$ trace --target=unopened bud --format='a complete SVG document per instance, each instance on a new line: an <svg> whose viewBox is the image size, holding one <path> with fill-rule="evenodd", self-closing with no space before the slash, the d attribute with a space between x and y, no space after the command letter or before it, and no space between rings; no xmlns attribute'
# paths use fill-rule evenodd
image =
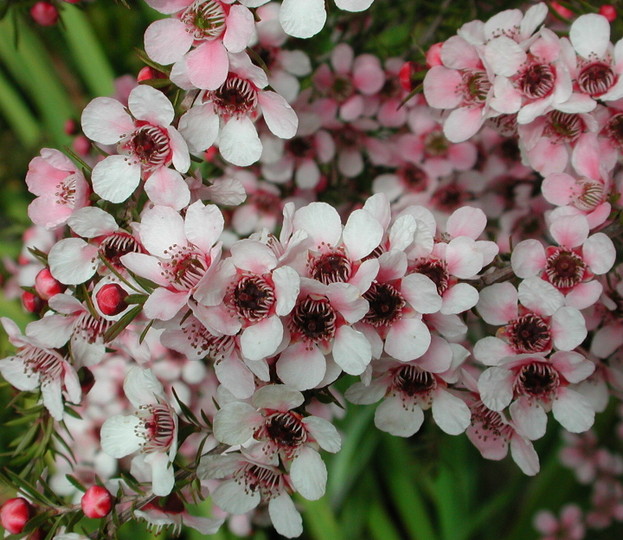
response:
<svg viewBox="0 0 623 540"><path fill-rule="evenodd" d="M412 78L414 70L413 62L407 61L401 67L399 71L399 79L401 87L406 91L410 92L413 88Z"/></svg>
<svg viewBox="0 0 623 540"><path fill-rule="evenodd" d="M87 517L96 519L105 517L110 511L112 507L112 503L113 499L111 494L104 487L97 485L93 485L85 492L81 499L81 507L83 512Z"/></svg>
<svg viewBox="0 0 623 540"><path fill-rule="evenodd" d="M611 23L615 21L617 17L617 13L616 8L612 5L607 4L601 6L598 13L606 18Z"/></svg>
<svg viewBox="0 0 623 540"><path fill-rule="evenodd" d="M121 286L115 283L111 283L103 286L97 292L95 296L97 306L104 315L114 316L125 310L128 306L124 299L129 295Z"/></svg>
<svg viewBox="0 0 623 540"><path fill-rule="evenodd" d="M58 21L59 15L57 8L49 2L43 1L38 1L30 8L30 14L35 22L42 26L53 26Z"/></svg>
<svg viewBox="0 0 623 540"><path fill-rule="evenodd" d="M138 72L137 77L137 82L140 82L148 80L159 79L167 78L165 74L149 66L145 66Z"/></svg>
<svg viewBox="0 0 623 540"><path fill-rule="evenodd" d="M560 16L566 19L570 19L574 17L574 13L572 11L555 1L551 1L550 4L551 9L557 13Z"/></svg>
<svg viewBox="0 0 623 540"><path fill-rule="evenodd" d="M41 298L37 295L29 291L24 291L21 296L22 305L27 312L32 313L38 313L43 306L43 302Z"/></svg>
<svg viewBox="0 0 623 540"><path fill-rule="evenodd" d="M35 290L42 300L48 300L55 295L63 292L66 287L53 277L49 268L46 267L39 271L39 272L35 278Z"/></svg>
<svg viewBox="0 0 623 540"><path fill-rule="evenodd" d="M87 156L91 148L91 143L88 138L83 135L77 135L73 141L72 146L75 152L82 156Z"/></svg>
<svg viewBox="0 0 623 540"><path fill-rule="evenodd" d="M0 509L0 523L5 530L12 534L18 534L22 532L32 514L32 507L28 501L20 497L7 500Z"/></svg>
<svg viewBox="0 0 623 540"><path fill-rule="evenodd" d="M426 53L426 62L428 67L439 66L437 65L442 65L441 52L442 47L444 42L440 42L434 44L430 46Z"/></svg>

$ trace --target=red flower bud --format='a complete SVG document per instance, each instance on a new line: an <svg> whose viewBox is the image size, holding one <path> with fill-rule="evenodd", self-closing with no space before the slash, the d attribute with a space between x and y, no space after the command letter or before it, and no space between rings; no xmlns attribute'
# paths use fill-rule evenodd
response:
<svg viewBox="0 0 623 540"><path fill-rule="evenodd" d="M61 293L67 288L52 276L50 269L46 267L39 271L35 278L35 290L42 300L48 300L55 295Z"/></svg>
<svg viewBox="0 0 623 540"><path fill-rule="evenodd" d="M17 534L21 533L31 516L33 508L28 501L20 497L7 500L0 509L0 523L10 534Z"/></svg>
<svg viewBox="0 0 623 540"><path fill-rule="evenodd" d="M414 71L414 67L413 62L407 61L402 66L399 71L399 80L402 88L409 92L413 89L412 78Z"/></svg>
<svg viewBox="0 0 623 540"><path fill-rule="evenodd" d="M148 80L166 78L165 74L149 66L145 66L138 72L137 77L137 82L140 82Z"/></svg>
<svg viewBox="0 0 623 540"><path fill-rule="evenodd" d="M574 17L574 13L572 11L553 0L550 4L551 9L557 13L560 16L566 19L570 19Z"/></svg>
<svg viewBox="0 0 623 540"><path fill-rule="evenodd" d="M428 67L434 67L432 66L442 65L441 54L441 49L443 45L443 42L439 42L434 44L430 46L426 53L426 63Z"/></svg>
<svg viewBox="0 0 623 540"><path fill-rule="evenodd" d="M35 22L42 26L53 26L58 21L59 15L57 8L51 3L43 1L38 1L30 8L30 14Z"/></svg>
<svg viewBox="0 0 623 540"><path fill-rule="evenodd" d="M21 296L22 305L27 312L32 313L38 313L41 309L43 305L43 302L40 297L36 295L29 291L24 291Z"/></svg>
<svg viewBox="0 0 623 540"><path fill-rule="evenodd" d="M83 494L81 501L81 507L84 514L90 518L103 518L110 512L112 505L113 497L104 487L97 485L93 485Z"/></svg>
<svg viewBox="0 0 623 540"><path fill-rule="evenodd" d="M599 14L605 17L608 21L612 23L616 20L617 16L616 8L612 5L607 4L603 5L599 8Z"/></svg>
<svg viewBox="0 0 623 540"><path fill-rule="evenodd" d="M121 286L115 283L111 283L105 285L99 289L95 296L95 299L98 307L102 313L109 316L113 316L118 314L125 310L128 306L124 299L129 295Z"/></svg>

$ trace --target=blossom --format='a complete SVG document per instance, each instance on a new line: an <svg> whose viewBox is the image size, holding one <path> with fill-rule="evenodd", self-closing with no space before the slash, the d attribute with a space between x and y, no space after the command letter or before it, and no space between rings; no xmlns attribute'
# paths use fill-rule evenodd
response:
<svg viewBox="0 0 623 540"><path fill-rule="evenodd" d="M153 22L146 30L144 39L146 52L151 59L163 65L174 64L173 71L185 70L191 83L199 89L215 90L225 82L229 68L228 52L237 53L242 52L249 44L254 32L254 22L252 13L248 8L231 0L185 0L181 2L162 2L146 0L149 5L160 12L173 15L173 17Z"/></svg>
<svg viewBox="0 0 623 540"><path fill-rule="evenodd" d="M288 476L274 466L239 453L231 453L226 455L202 457L197 473L201 479L224 479L212 492L211 496L214 503L224 510L233 514L243 514L255 508L262 502L267 503L269 516L278 533L289 538L302 535L302 520L289 494L292 490Z"/></svg>
<svg viewBox="0 0 623 540"><path fill-rule="evenodd" d="M25 179L29 191L37 197L29 206L28 215L34 224L51 229L64 224L73 212L89 204L90 188L81 171L67 157L57 150L45 148L40 151L40 156L33 158L29 164L28 172Z"/></svg>
<svg viewBox="0 0 623 540"><path fill-rule="evenodd" d="M118 459L136 452L140 452L134 459L140 464L146 464L151 468L152 490L155 495L164 496L170 493L174 485L174 472L171 464L177 452L177 437L178 421L177 416L165 395L162 386L151 370L141 368L134 366L128 372L123 385L125 395L136 410L132 415L116 415L107 419L102 426L100 434L102 447L105 453Z"/></svg>
<svg viewBox="0 0 623 540"><path fill-rule="evenodd" d="M205 205L199 200L188 207L184 218L172 208L164 206L154 206L143 214L139 229L139 236L148 253L128 253L119 259L130 270L136 274L149 279L158 285L144 304L144 314L151 319L170 320L187 303L192 293L220 255L221 246L218 240L222 232L224 222L220 210L214 205Z"/></svg>
<svg viewBox="0 0 623 540"><path fill-rule="evenodd" d="M43 404L55 420L62 421L64 415L63 398L72 403L79 403L81 398L81 388L77 373L71 364L57 351L46 343L30 336L27 328L26 335L22 335L18 327L12 320L2 317L0 321L8 335L10 343L18 348L16 354L0 360L0 372L7 381L18 389L24 391L33 391L40 387Z"/></svg>
<svg viewBox="0 0 623 540"><path fill-rule="evenodd" d="M116 145L118 154L111 155L96 164L91 174L94 192L104 199L114 203L120 203L126 200L137 188L141 179L146 180L145 189L151 200L158 204L166 204L178 209L183 207L189 202L189 191L180 174L188 170L190 163L187 142L171 124L174 118L173 106L163 93L149 86L139 85L131 91L128 100L129 114L120 102L112 98L98 97L91 101L82 113L82 128L88 138L105 145ZM168 168L172 163L176 171Z"/></svg>
<svg viewBox="0 0 623 540"><path fill-rule="evenodd" d="M273 458L276 466L279 457L283 463L287 464L292 485L302 496L310 500L316 500L324 494L327 475L326 468L318 452L318 448L335 453L341 448L340 437L333 425L326 420L315 416L304 416L293 410L299 408L304 402L303 394L284 385L268 385L257 390L252 399L252 404L241 402L229 402L218 411L214 419L214 433L217 440L232 445L243 444L252 438L260 442L262 453L269 458Z"/></svg>

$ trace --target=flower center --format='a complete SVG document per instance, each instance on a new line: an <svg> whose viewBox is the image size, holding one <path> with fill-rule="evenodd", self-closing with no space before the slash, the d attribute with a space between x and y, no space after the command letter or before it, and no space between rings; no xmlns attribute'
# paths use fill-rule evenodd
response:
<svg viewBox="0 0 623 540"><path fill-rule="evenodd" d="M286 146L289 151L296 157L303 158L313 157L313 145L310 139L306 137L296 137L287 142Z"/></svg>
<svg viewBox="0 0 623 540"><path fill-rule="evenodd" d="M137 412L137 415L141 421L134 432L145 440L141 445L141 450L146 453L153 452L162 452L169 449L174 440L176 429L176 423L171 408L164 404L152 404L148 405L142 405Z"/></svg>
<svg viewBox="0 0 623 540"><path fill-rule="evenodd" d="M282 475L277 469L266 467L251 463L247 463L233 473L233 477L238 484L244 487L245 492L248 494L259 492L262 500L266 501L277 496L281 493L283 480Z"/></svg>
<svg viewBox="0 0 623 540"><path fill-rule="evenodd" d="M191 322L181 329L189 345L196 351L203 356L208 356L214 359L218 363L230 353L235 346L235 336L224 336L218 337L209 332L197 319L191 318Z"/></svg>
<svg viewBox="0 0 623 540"><path fill-rule="evenodd" d="M339 102L344 101L353 94L354 87L352 82L348 78L337 76L334 81L331 88L331 96Z"/></svg>
<svg viewBox="0 0 623 540"><path fill-rule="evenodd" d="M100 242L99 249L99 254L104 258L116 266L122 266L119 259L124 255L128 253L140 253L143 251L139 242L130 234L123 232L116 232L107 236Z"/></svg>
<svg viewBox="0 0 623 540"><path fill-rule="evenodd" d="M605 189L604 185L600 182L586 178L576 182L581 191L573 198L573 205L580 210L587 211L591 211L603 201Z"/></svg>
<svg viewBox="0 0 623 540"><path fill-rule="evenodd" d="M294 449L307 442L307 432L303 424L298 416L291 412L280 412L269 416L266 420L265 428L267 436L277 445L288 450Z"/></svg>
<svg viewBox="0 0 623 540"><path fill-rule="evenodd" d="M231 303L239 316L248 321L258 321L264 319L268 314L275 301L275 297L273 289L265 279L259 276L254 275L250 276L244 276L239 280L234 289L232 294Z"/></svg>
<svg viewBox="0 0 623 540"><path fill-rule="evenodd" d="M75 207L78 178L78 174L74 173L67 176L57 184L55 194L56 200L56 204L67 205L71 207Z"/></svg>
<svg viewBox="0 0 623 540"><path fill-rule="evenodd" d="M581 70L577 78L577 82L580 90L584 93L594 97L600 96L606 92L611 88L615 81L615 75L609 65L601 62L596 62L585 67Z"/></svg>
<svg viewBox="0 0 623 540"><path fill-rule="evenodd" d="M49 383L52 380L59 379L63 372L63 361L60 355L52 351L31 345L26 345L16 353L16 357L20 358L23 362L25 367L25 371L31 373L38 373L42 386Z"/></svg>
<svg viewBox="0 0 623 540"><path fill-rule="evenodd" d="M305 339L315 343L333 338L336 330L337 315L326 297L315 299L308 295L302 302L298 302L293 309L290 324L293 330L303 335Z"/></svg>
<svg viewBox="0 0 623 540"><path fill-rule="evenodd" d="M531 99L540 99L550 94L554 88L555 74L551 65L547 64L533 64L526 67L519 75L518 84L520 91L527 97Z"/></svg>
<svg viewBox="0 0 623 540"><path fill-rule="evenodd" d="M315 257L310 263L310 273L311 277L325 284L337 282L347 282L351 276L352 270L352 266L350 260L340 251L335 251Z"/></svg>
<svg viewBox="0 0 623 540"><path fill-rule="evenodd" d="M463 99L469 104L481 104L485 102L491 89L492 85L487 75L484 71L465 71L462 73L463 85Z"/></svg>
<svg viewBox="0 0 623 540"><path fill-rule="evenodd" d="M376 327L389 326L401 317L403 308L406 304L401 294L390 284L373 282L369 289L362 295L369 303L369 310L363 318L363 322L370 324Z"/></svg>
<svg viewBox="0 0 623 540"><path fill-rule="evenodd" d="M210 258L204 254L198 252L191 246L179 246L176 244L164 251L164 255L169 258L168 260L160 261L161 275L166 279L174 286L181 290L186 291L194 288L210 266Z"/></svg>
<svg viewBox="0 0 623 540"><path fill-rule="evenodd" d="M181 20L186 26L186 31L193 36L195 40L213 40L222 35L225 29L226 16L225 11L220 1L216 0L197 0L187 8L181 16Z"/></svg>
<svg viewBox="0 0 623 540"><path fill-rule="evenodd" d="M258 102L257 91L249 81L234 75L230 75L224 83L216 90L208 94L209 100L211 100L218 115L228 117L240 117L256 109Z"/></svg>
<svg viewBox="0 0 623 540"><path fill-rule="evenodd" d="M418 192L426 189L429 183L429 175L422 169L415 165L410 164L399 169L398 174L401 179L406 183L410 190Z"/></svg>
<svg viewBox="0 0 623 540"><path fill-rule="evenodd" d="M430 393L437 387L437 382L434 376L429 372L423 370L413 365L406 365L399 368L395 373L392 385L392 389L412 398L418 397L428 402L431 401Z"/></svg>
<svg viewBox="0 0 623 540"><path fill-rule="evenodd" d="M559 375L550 365L544 362L535 362L521 367L516 379L513 388L515 395L521 395L526 394L536 397L545 397L550 393L558 388L560 384Z"/></svg>
<svg viewBox="0 0 623 540"><path fill-rule="evenodd" d="M505 331L511 345L518 353L528 353L541 352L549 349L551 340L551 335L549 327L543 318L535 314L531 313L513 320L506 326Z"/></svg>
<svg viewBox="0 0 623 540"><path fill-rule="evenodd" d="M125 151L134 156L146 171L152 171L160 167L165 166L172 160L172 153L167 132L160 127L151 125L144 125L135 130L126 142L121 146Z"/></svg>
<svg viewBox="0 0 623 540"><path fill-rule="evenodd" d="M617 113L611 117L607 124L605 128L605 133L609 138L612 143L620 149L623 149L623 113Z"/></svg>
<svg viewBox="0 0 623 540"><path fill-rule="evenodd" d="M437 130L428 134L425 138L424 143L426 151L429 155L434 156L444 156L447 154L449 146L449 142L442 132Z"/></svg>
<svg viewBox="0 0 623 540"><path fill-rule="evenodd" d="M548 257L546 262L545 269L548 279L554 286L560 289L567 289L573 287L581 282L585 272L586 266L581 257L571 251L563 250L559 250Z"/></svg>
<svg viewBox="0 0 623 540"><path fill-rule="evenodd" d="M433 281L436 285L438 294L441 295L448 289L449 283L449 274L447 268L447 264L444 260L436 259L420 259L415 265L412 270L413 272L423 274Z"/></svg>
<svg viewBox="0 0 623 540"><path fill-rule="evenodd" d="M547 124L544 130L544 135L552 139L556 142L572 142L576 140L584 130L585 126L584 122L578 114L565 113L558 111L552 111L546 115Z"/></svg>
<svg viewBox="0 0 623 540"><path fill-rule="evenodd" d="M105 319L93 317L88 311L85 311L80 314L74 324L74 333L82 336L85 341L91 344L96 343L99 339L114 322Z"/></svg>

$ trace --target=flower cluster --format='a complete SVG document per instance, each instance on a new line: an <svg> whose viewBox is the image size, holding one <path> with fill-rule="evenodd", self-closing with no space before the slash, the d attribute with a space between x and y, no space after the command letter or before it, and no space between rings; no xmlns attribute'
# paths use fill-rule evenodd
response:
<svg viewBox="0 0 623 540"><path fill-rule="evenodd" d="M549 413L568 433L587 433L610 398L623 390L623 269L618 264L621 182L621 42L611 45L608 19L595 13L577 17L564 38L544 26L548 9L542 3L463 25L456 35L430 49L422 96L410 96L409 64L402 58L383 59L338 40L325 58L311 58L291 45L288 36L309 37L320 31L327 18L324 1L145 0L163 17L149 25L143 39L148 60L162 71L157 80L147 76L114 97L96 97L83 111L80 127L90 143L71 158L46 148L31 161L25 183L35 198L27 210L35 226L26 233L19 265L6 263L13 276L5 288L37 318L22 331L7 317L1 321L16 352L0 361L0 375L19 391L41 397L35 412L74 438L75 455L64 461L60 441L48 477L56 492L76 502L80 484L90 486L82 500L83 514L117 523L133 513L156 528L189 526L210 535L232 514L230 526L244 533L265 510L278 533L289 538L302 535L302 520L293 495L316 501L326 493L328 473L323 454L340 452L339 408L378 403L373 419L377 429L406 438L422 430L427 414L446 435L465 435L486 459L503 460L509 452L523 473L534 476L541 466L533 442L545 436ZM546 535L580 527L574 509L564 511L560 525L549 513L538 516L535 526ZM21 526L47 502L29 496L2 509ZM184 502L210 495L212 518L189 515ZM370 0L335 0L340 10L365 11ZM594 490L596 499L605 497L614 484ZM60 512L57 527L75 525ZM54 538L74 538L70 529ZM606 519L621 515L618 504Z"/></svg>

